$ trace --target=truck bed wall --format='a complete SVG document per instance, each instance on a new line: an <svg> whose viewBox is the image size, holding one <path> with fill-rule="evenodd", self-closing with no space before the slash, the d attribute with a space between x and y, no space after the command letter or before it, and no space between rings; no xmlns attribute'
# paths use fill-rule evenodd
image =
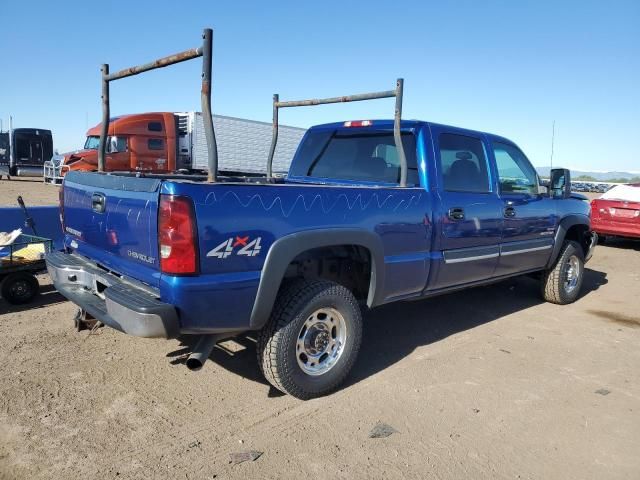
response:
<svg viewBox="0 0 640 480"><path fill-rule="evenodd" d="M183 182L163 182L162 193L190 196L194 202L198 227L201 274L196 277L177 277L161 276L160 289L163 301L177 305L180 310L182 326L190 333L207 332L214 325L221 329L247 329L267 253L275 241L302 231L348 228L362 230L377 235L383 246L384 291L376 295L383 299L408 296L419 293L424 287L428 276L432 229L430 218L432 208L430 195L421 188L384 188L307 186L287 184L281 185L196 184ZM211 252L229 240L238 244L227 257L212 256ZM260 252L254 256L240 254L241 247L259 238Z"/></svg>

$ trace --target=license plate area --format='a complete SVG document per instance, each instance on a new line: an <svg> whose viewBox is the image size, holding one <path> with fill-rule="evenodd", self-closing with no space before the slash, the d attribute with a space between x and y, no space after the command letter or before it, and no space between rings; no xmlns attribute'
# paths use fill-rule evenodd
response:
<svg viewBox="0 0 640 480"><path fill-rule="evenodd" d="M96 295L105 301L104 291L112 284L108 280L102 277L95 276L94 281L93 290Z"/></svg>
<svg viewBox="0 0 640 480"><path fill-rule="evenodd" d="M623 219L627 219L640 218L640 210L629 209L621 208L616 208L610 207L609 211L612 217Z"/></svg>

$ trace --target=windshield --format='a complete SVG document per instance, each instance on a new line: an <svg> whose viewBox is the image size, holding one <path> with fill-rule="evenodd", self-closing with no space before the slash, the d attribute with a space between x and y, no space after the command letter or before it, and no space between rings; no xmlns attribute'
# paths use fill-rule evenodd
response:
<svg viewBox="0 0 640 480"><path fill-rule="evenodd" d="M85 143L84 148L87 149L92 149L96 150L99 148L100 138L99 136L88 136Z"/></svg>

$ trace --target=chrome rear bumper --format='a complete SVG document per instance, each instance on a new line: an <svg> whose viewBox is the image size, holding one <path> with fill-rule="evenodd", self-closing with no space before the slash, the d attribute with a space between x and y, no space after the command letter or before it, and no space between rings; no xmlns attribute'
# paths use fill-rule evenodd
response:
<svg viewBox="0 0 640 480"><path fill-rule="evenodd" d="M148 287L117 276L97 267L87 259L77 254L70 254L62 252L52 252L45 257L48 271L54 285L59 292L95 318L114 329L135 336L155 338L176 338L179 333L179 321L175 307L159 300L153 290Z"/></svg>

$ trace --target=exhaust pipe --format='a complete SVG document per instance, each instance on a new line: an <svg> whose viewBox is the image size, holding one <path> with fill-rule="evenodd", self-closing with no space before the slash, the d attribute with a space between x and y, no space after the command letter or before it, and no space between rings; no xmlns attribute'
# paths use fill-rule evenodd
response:
<svg viewBox="0 0 640 480"><path fill-rule="evenodd" d="M211 353L217 342L225 338L221 335L205 335L201 336L187 360L185 365L192 371L201 369Z"/></svg>

